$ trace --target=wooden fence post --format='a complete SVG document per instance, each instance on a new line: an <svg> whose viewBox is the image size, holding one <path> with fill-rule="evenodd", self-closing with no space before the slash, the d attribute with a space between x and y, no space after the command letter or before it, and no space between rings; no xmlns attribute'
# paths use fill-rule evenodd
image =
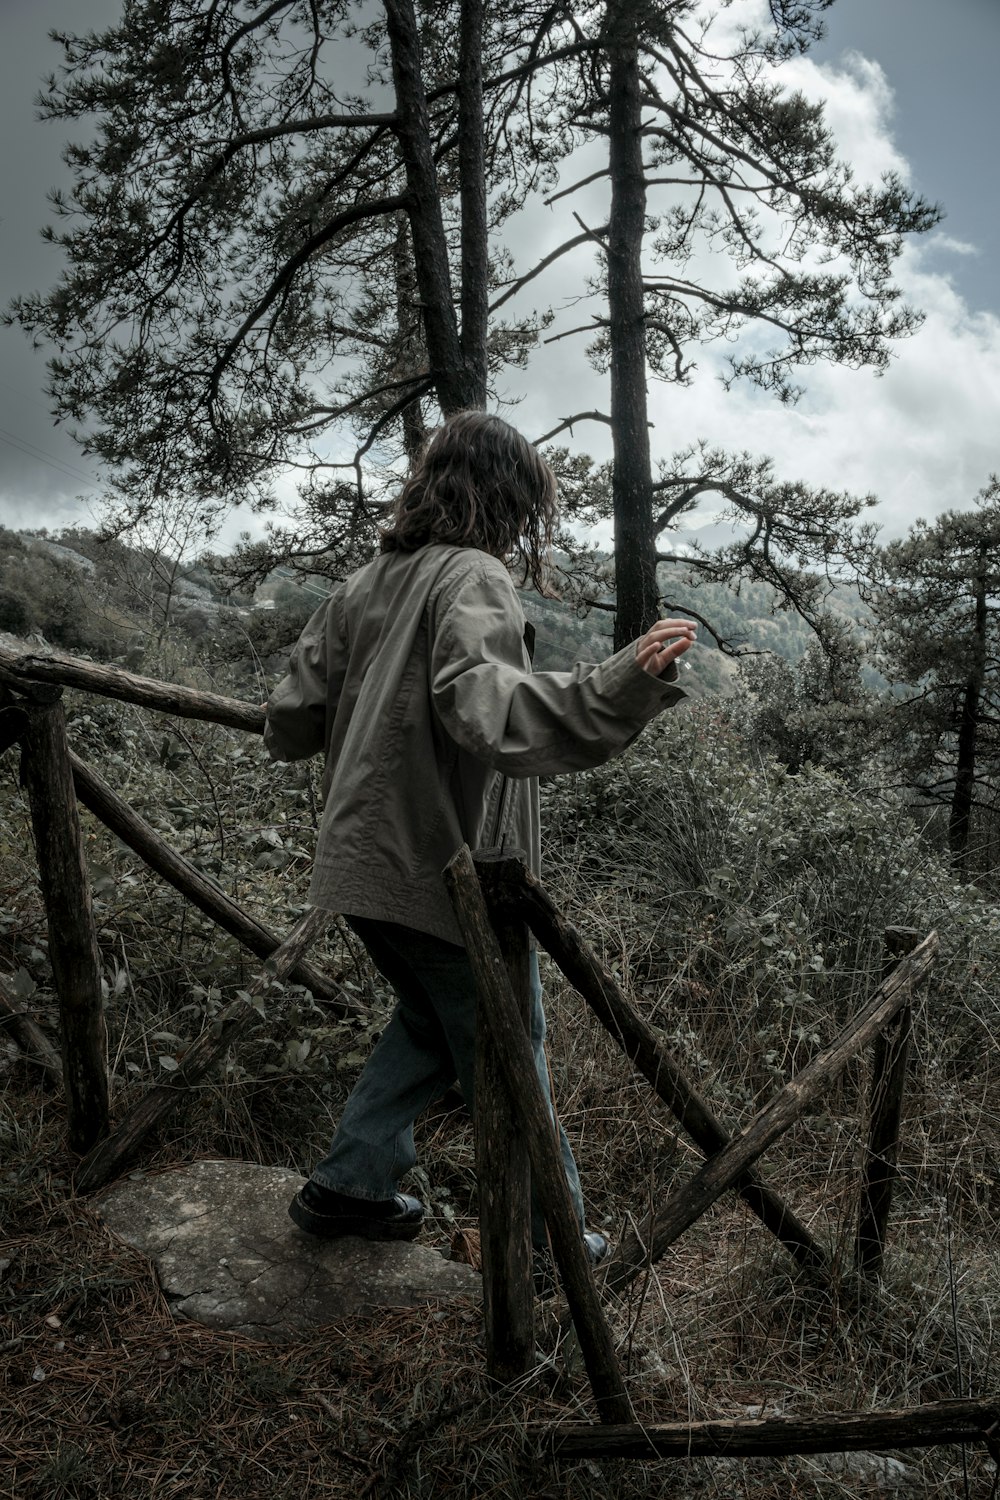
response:
<svg viewBox="0 0 1000 1500"><path fill-rule="evenodd" d="M602 1310L542 1088L536 1073L531 1046L516 1013L503 960L491 925L469 849L464 845L444 869L445 880L465 942L479 992L495 1041L495 1051L529 1148L533 1185L548 1224L555 1255L591 1385L602 1422L631 1421L633 1416L608 1324Z"/></svg>
<svg viewBox="0 0 1000 1500"><path fill-rule="evenodd" d="M478 1001L474 1124L480 1219L488 1375L506 1384L529 1372L534 1363L534 1301L530 1223L530 1163L526 1144L501 1072L494 1037L482 1004ZM477 851L473 858L523 1026L528 1030L530 999L528 927L495 899L496 876L523 857L517 852Z"/></svg>
<svg viewBox="0 0 1000 1500"><path fill-rule="evenodd" d="M60 689L28 689L23 705L27 717L21 761L23 783L27 789L49 937L49 953L60 1010L62 1064L66 1098L69 1147L84 1154L107 1134L111 1123L106 1028L100 980L99 953L92 911L91 894L70 762Z"/></svg>
<svg viewBox="0 0 1000 1500"><path fill-rule="evenodd" d="M878 1277L882 1268L888 1220L896 1178L899 1130L912 1019L912 1005L908 1001L877 1035L874 1046L869 1118L869 1139L863 1171L855 1259L858 1269L867 1277ZM915 929L891 927L885 930L885 956L882 978L887 978L900 958L913 951L919 941L919 933Z"/></svg>

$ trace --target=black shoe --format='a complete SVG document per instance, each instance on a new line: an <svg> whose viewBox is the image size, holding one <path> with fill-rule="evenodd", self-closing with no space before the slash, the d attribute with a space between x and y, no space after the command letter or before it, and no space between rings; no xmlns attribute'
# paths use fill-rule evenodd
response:
<svg viewBox="0 0 1000 1500"><path fill-rule="evenodd" d="M555 1295L556 1285L551 1252L545 1247L536 1247L533 1253L533 1282L535 1294L541 1301L550 1299ZM585 1247L591 1267L595 1268L606 1259L610 1251L610 1243L604 1235L596 1231L585 1231L583 1237Z"/></svg>
<svg viewBox="0 0 1000 1500"><path fill-rule="evenodd" d="M375 1201L356 1198L340 1194L309 1179L289 1205L289 1215L298 1227L313 1235L329 1239L352 1236L381 1241L410 1241L419 1233L424 1216L424 1206L418 1199L399 1193L390 1199Z"/></svg>

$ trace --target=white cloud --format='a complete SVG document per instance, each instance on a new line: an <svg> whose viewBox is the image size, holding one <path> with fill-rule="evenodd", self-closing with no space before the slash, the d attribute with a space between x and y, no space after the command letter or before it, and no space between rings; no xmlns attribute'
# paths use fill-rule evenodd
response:
<svg viewBox="0 0 1000 1500"><path fill-rule="evenodd" d="M932 234L928 244L935 249L965 257L978 256L982 253L977 246L944 233L939 232Z"/></svg>
<svg viewBox="0 0 1000 1500"><path fill-rule="evenodd" d="M888 537L902 534L917 516L932 517L947 508L966 509L1000 463L997 433L1000 404L1000 319L968 307L947 270L955 257L978 253L976 247L937 231L906 244L895 277L907 301L925 312L925 323L914 337L898 342L885 376L818 364L800 373L806 392L797 407L788 408L744 385L726 393L717 379L733 346L724 344L691 351L699 366L689 388L650 384L653 453L662 458L700 438L724 447L773 457L779 477L879 497L871 514ZM893 95L880 65L853 52L834 66L797 58L782 67L779 77L811 98L822 98L841 156L853 163L857 181L877 180L889 170L908 180L911 171L892 134ZM542 349L523 385L524 402L511 416L533 438L573 412L608 408L606 379L591 372L583 351L587 340L579 336ZM569 257L532 286L539 304L561 286L576 287L593 257L588 248ZM610 452L608 428L588 422L560 440L604 459ZM590 308L576 304L560 321L561 328L587 322ZM600 222L600 189L595 189L588 222Z"/></svg>
<svg viewBox="0 0 1000 1500"><path fill-rule="evenodd" d="M894 108L893 90L880 64L855 52L847 52L838 64L820 63L807 56L794 58L782 64L776 75L786 88L800 90L808 99L824 103L826 120L837 143L839 156L850 163L859 182L878 182L885 173L895 172L905 179L909 176L909 166L893 139L891 125Z"/></svg>

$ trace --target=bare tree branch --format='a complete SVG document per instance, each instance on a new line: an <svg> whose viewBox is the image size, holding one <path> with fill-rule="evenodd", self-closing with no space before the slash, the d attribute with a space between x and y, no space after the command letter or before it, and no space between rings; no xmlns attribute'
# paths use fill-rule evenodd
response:
<svg viewBox="0 0 1000 1500"><path fill-rule="evenodd" d="M546 256L529 271L508 285L503 294L491 303L489 312L495 312L527 284L541 273L556 260L566 253L598 235L606 233L606 225L600 230L595 231L585 228L583 233L564 242Z"/></svg>
<svg viewBox="0 0 1000 1500"><path fill-rule="evenodd" d="M561 421L555 428L533 441L535 446L539 446L566 429L572 430L573 425L577 422L585 420L594 420L611 426L611 417L599 411L590 411L578 413Z"/></svg>

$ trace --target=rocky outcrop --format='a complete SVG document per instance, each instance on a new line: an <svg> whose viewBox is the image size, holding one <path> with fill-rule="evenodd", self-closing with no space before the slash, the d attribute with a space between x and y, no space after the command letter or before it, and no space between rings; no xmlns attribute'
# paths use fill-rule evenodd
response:
<svg viewBox="0 0 1000 1500"><path fill-rule="evenodd" d="M103 1193L96 1204L108 1229L152 1259L168 1302L178 1316L272 1340L293 1340L353 1313L387 1307L413 1307L453 1296L481 1294L481 1279L469 1266L445 1259L439 1251L422 1245L369 1242L354 1238L325 1242L298 1231L287 1216L287 1204L304 1180L288 1170L232 1161L202 1161L157 1175L137 1173Z"/></svg>

